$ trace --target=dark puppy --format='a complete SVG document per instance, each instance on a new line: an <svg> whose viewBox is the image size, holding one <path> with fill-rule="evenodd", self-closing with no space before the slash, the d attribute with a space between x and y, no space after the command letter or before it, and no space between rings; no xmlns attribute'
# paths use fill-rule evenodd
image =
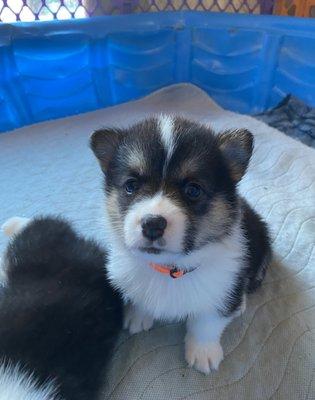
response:
<svg viewBox="0 0 315 400"><path fill-rule="evenodd" d="M8 246L4 259L5 284L0 301L0 358L2 362L0 369L0 399L25 400L91 400L95 399L102 384L104 369L110 356L121 325L121 299L112 289L106 276L106 254L92 241L84 239L76 234L68 223L58 218L37 218L30 221L13 217L3 227L6 233L15 235Z"/></svg>
<svg viewBox="0 0 315 400"><path fill-rule="evenodd" d="M218 368L223 356L220 340L222 332L231 320L245 309L246 294L254 290L261 282L270 259L271 251L267 228L262 220L238 194L237 185L245 173L252 153L253 145L253 135L244 129L215 134L210 128L188 120L171 116L158 116L141 122L127 129L106 129L95 132L91 140L91 146L106 176L106 208L111 252L108 267L109 275L114 284L120 288L130 305L126 314L125 325L132 333L151 328L154 319L173 320L187 320L186 351L186 361L202 372L209 373L211 368Z"/></svg>

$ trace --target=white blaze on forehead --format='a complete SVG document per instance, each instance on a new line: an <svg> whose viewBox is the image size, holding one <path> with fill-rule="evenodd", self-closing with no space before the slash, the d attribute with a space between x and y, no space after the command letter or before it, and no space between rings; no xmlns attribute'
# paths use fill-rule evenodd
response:
<svg viewBox="0 0 315 400"><path fill-rule="evenodd" d="M175 145L174 132L174 125L173 120L171 116L164 115L160 115L162 116L159 116L159 124L162 142L167 152L167 160L169 160L174 150Z"/></svg>

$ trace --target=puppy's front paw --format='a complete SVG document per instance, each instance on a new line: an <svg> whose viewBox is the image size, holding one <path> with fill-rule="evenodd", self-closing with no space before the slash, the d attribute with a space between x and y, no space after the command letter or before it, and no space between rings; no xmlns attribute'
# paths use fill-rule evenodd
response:
<svg viewBox="0 0 315 400"><path fill-rule="evenodd" d="M140 332L144 330L145 331L150 330L153 325L154 321L152 317L139 310L136 306L130 304L125 307L124 320L124 329L128 329L130 334L135 334Z"/></svg>
<svg viewBox="0 0 315 400"><path fill-rule="evenodd" d="M212 368L213 369L217 370L221 361L223 360L223 351L221 346L219 342L200 343L191 338L186 337L185 342L185 356L186 360L190 367L194 367L199 371L205 374L209 374Z"/></svg>

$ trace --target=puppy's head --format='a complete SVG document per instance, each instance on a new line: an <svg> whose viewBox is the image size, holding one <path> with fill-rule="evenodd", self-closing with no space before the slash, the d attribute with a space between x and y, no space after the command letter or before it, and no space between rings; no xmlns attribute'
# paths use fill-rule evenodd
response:
<svg viewBox="0 0 315 400"><path fill-rule="evenodd" d="M205 245L211 241L217 241L228 233L236 217L238 208L236 186L245 172L252 152L253 140L251 133L245 130L230 131L215 135L209 128L178 117L161 116L143 121L127 129L104 129L94 132L91 139L91 148L98 159L102 169L106 176L106 202L110 222L127 248L140 253L153 260L173 260L179 255L186 254Z"/></svg>

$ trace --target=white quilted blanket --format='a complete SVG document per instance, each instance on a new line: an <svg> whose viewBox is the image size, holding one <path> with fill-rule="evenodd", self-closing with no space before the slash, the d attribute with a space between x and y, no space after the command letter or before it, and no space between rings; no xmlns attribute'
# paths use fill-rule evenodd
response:
<svg viewBox="0 0 315 400"><path fill-rule="evenodd" d="M66 119L42 123L0 136L0 222L14 215L29 216L46 213L59 213L71 219L80 231L104 241L102 226L102 203L101 174L97 164L88 148L88 137L93 130L103 125L128 124L152 112L170 112L183 114L210 124L216 129L246 127L254 133L256 145L248 173L240 187L241 191L255 208L265 217L271 228L276 259L268 273L262 288L249 297L248 308L244 316L234 321L224 333L223 342L225 358L218 371L207 377L187 368L183 356L183 328L180 324L156 325L151 332L131 336L122 335L104 386L104 398L119 400L185 400L219 400L238 399L315 400L315 204L315 151L252 118L224 111L211 101L205 93L190 85L174 85L139 101ZM0 246L4 250L5 240L1 235Z"/></svg>

